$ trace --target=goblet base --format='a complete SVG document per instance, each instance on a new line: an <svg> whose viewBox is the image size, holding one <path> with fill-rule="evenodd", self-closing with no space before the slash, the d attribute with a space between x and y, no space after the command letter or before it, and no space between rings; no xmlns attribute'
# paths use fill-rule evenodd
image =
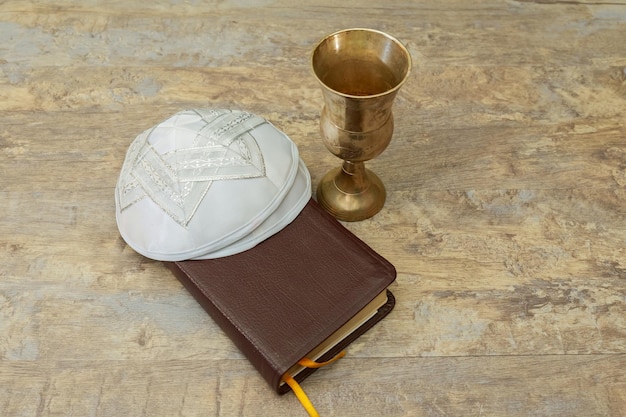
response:
<svg viewBox="0 0 626 417"><path fill-rule="evenodd" d="M316 194L318 203L327 211L336 218L343 221L360 221L372 217L381 210L384 205L386 197L386 192L383 184L379 177L370 170L363 168L360 175L354 175L341 168L337 168L328 172L319 183Z"/></svg>

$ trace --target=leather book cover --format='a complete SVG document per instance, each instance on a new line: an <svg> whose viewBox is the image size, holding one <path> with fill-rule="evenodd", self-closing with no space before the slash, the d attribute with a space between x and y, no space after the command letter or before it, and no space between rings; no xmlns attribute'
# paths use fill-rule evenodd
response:
<svg viewBox="0 0 626 417"><path fill-rule="evenodd" d="M391 311L395 303L393 296L386 288L395 280L396 272L392 265L347 229L311 199L296 219L282 230L253 248L239 254L215 259L165 262L187 289L262 375L272 388L281 394L291 390L286 384L281 384L281 378L285 372L347 322L383 291L387 291L387 302L378 309L377 313L321 357L321 361L333 357ZM315 370L307 368L296 375L295 379L300 382Z"/></svg>

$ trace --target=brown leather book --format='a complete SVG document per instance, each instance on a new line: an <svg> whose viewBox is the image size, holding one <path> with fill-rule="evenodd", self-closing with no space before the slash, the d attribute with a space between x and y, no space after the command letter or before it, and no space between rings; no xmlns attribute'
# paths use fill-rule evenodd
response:
<svg viewBox="0 0 626 417"><path fill-rule="evenodd" d="M281 231L249 250L232 256L207 260L172 262L165 263L194 297L257 369L275 391L282 394L291 388L281 380L286 371L300 382L315 370L297 365L299 360L306 357L312 360L325 361L336 355L390 312L396 302L387 287L395 280L396 270L391 264L343 226L311 199L296 219Z"/></svg>

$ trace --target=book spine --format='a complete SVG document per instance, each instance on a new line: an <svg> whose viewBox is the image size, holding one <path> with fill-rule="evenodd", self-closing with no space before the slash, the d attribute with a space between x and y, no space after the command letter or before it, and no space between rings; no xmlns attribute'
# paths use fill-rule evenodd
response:
<svg viewBox="0 0 626 417"><path fill-rule="evenodd" d="M273 389L281 394L284 392L279 392L280 382L283 373L274 366L240 330L236 324L214 304L210 298L206 296L186 271L183 264L178 262L163 262L173 273L176 277L216 323L246 357Z"/></svg>

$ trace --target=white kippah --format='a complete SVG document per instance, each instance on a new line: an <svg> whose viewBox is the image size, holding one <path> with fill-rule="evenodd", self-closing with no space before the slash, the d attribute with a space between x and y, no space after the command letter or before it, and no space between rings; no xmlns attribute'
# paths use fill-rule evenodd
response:
<svg viewBox="0 0 626 417"><path fill-rule="evenodd" d="M310 174L300 158L297 147L288 137L263 118L242 111L226 110L191 110L180 112L141 134L134 140L128 149L115 192L117 224L121 235L130 247L142 255L156 260L171 261L214 258L231 255L249 249L279 231L296 218L311 197Z"/></svg>

